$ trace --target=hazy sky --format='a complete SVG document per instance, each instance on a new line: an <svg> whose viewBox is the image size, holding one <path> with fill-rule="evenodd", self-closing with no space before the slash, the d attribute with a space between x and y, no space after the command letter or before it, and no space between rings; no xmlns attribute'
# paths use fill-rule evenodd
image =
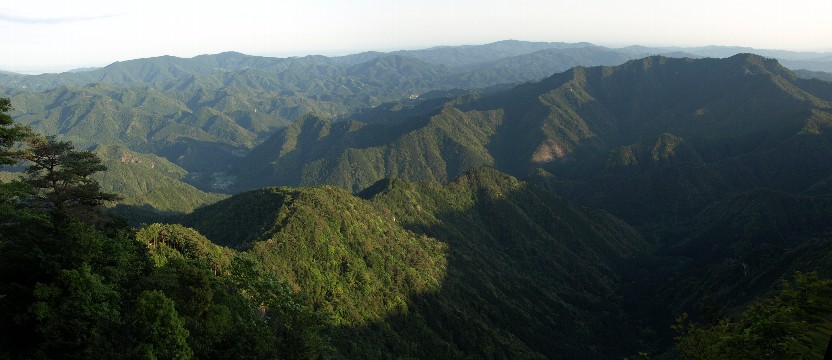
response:
<svg viewBox="0 0 832 360"><path fill-rule="evenodd" d="M245 0L218 1L208 0L0 0L0 69L30 73L106 65L115 61L163 55L186 57L233 50L249 54L285 57L310 54L338 55L369 50L415 49L439 45L481 44L506 39L537 41L590 42L604 46L647 45L676 45L680 46L731 45L778 49L832 51L832 0L802 0L791 2L760 0L688 0L568 0L441 0L317 0L267 1Z"/></svg>

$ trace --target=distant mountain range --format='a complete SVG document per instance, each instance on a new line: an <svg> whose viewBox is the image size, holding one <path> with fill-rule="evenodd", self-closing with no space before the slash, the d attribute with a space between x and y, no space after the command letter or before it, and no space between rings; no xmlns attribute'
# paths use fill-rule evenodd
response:
<svg viewBox="0 0 832 360"><path fill-rule="evenodd" d="M240 156L278 130L310 113L325 119L354 117L354 112L402 101L407 105L429 98L444 97L476 89L485 94L501 91L519 83L538 80L576 66L619 65L629 60L659 53L691 57L726 54L741 48L706 47L689 49L633 47L610 49L586 43L538 43L515 41L503 41L486 45L436 48L388 53L373 52L331 58L320 56L281 59L226 53L184 59L169 56L120 62L89 71L31 76L0 74L0 92L13 99L16 120L30 125L39 132L59 135L83 147L104 143L125 146L132 150L162 156L191 172L205 174L193 178L208 179L237 161ZM821 61L821 54L766 51L772 55L793 59ZM799 72L803 76L825 79L824 72ZM193 183L207 190L223 190L207 187L214 180ZM212 153L208 159L195 153Z"/></svg>

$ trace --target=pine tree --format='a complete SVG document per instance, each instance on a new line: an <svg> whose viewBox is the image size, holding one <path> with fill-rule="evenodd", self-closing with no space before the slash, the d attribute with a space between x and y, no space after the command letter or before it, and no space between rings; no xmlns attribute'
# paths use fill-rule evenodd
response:
<svg viewBox="0 0 832 360"><path fill-rule="evenodd" d="M28 176L26 182L34 188L41 206L60 212L73 208L95 208L107 201L118 200L117 195L101 191L99 184L89 177L93 174L106 169L97 155L89 151L76 151L70 141L56 141L54 137L32 136L27 140L29 148L23 158L31 163L27 170Z"/></svg>
<svg viewBox="0 0 832 360"><path fill-rule="evenodd" d="M15 145L21 142L31 134L29 128L15 123L12 118L8 113L12 110L10 99L6 98L0 98L0 165L9 165L17 163L21 151L13 149Z"/></svg>

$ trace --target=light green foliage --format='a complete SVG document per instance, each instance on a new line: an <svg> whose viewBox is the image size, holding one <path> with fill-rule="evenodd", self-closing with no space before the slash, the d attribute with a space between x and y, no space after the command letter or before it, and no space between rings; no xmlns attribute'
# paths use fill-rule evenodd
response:
<svg viewBox="0 0 832 360"><path fill-rule="evenodd" d="M185 219L185 223L203 231L218 242L244 248L267 269L281 278L287 279L293 288L310 295L315 305L333 314L332 324L358 324L381 320L385 316L406 311L406 300L411 294L432 291L437 288L445 272L444 246L433 239L415 234L402 228L386 214L377 210L369 203L335 187L293 189L285 188L269 188L241 194L193 213ZM228 219L224 210L257 214L247 219Z"/></svg>
<svg viewBox="0 0 832 360"><path fill-rule="evenodd" d="M138 230L135 235L135 239L147 247L157 267L165 266L169 258L187 259L204 262L215 274L225 274L231 261L232 253L230 249L216 245L193 229L187 228L180 225L152 224Z"/></svg>
<svg viewBox="0 0 832 360"><path fill-rule="evenodd" d="M330 322L328 313L319 310L315 310L304 294L293 291L287 283L278 280L274 274L263 270L259 264L251 258L246 256L236 256L231 265L230 280L242 295L258 306L258 310L267 321L277 334L278 352L279 357L290 359L305 359L328 358L334 353L334 348L330 344L330 340L325 334L326 325Z"/></svg>
<svg viewBox="0 0 832 360"><path fill-rule="evenodd" d="M328 337L321 334L326 318L318 311L314 310L308 300L292 291L285 282L279 281L274 274L264 272L258 264L228 249L216 245L194 230L178 225L153 224L139 230L135 239L147 247L157 266L153 274L145 279L144 287L161 291L175 302L176 308L190 334L188 343L197 358L247 354L258 358L277 356L283 358L309 358L329 354Z"/></svg>
<svg viewBox="0 0 832 360"><path fill-rule="evenodd" d="M91 177L101 184L102 191L117 193L123 198L119 204L137 207L148 207L157 212L176 212L187 213L193 211L197 207L223 199L224 195L204 192L184 182L188 172L163 158L149 154L141 154L120 146L100 146L92 151L101 157L103 164L107 166L107 171L98 173Z"/></svg>

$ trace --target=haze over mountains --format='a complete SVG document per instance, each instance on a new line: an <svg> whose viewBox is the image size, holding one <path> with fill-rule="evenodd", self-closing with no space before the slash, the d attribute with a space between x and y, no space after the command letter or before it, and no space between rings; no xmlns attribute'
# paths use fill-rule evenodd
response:
<svg viewBox="0 0 832 360"><path fill-rule="evenodd" d="M190 58L162 57L121 62L90 71L32 76L0 73L0 97L11 97L14 120L96 152L109 170L96 175L103 188L126 197L113 211L135 222L167 221L191 227L203 235L172 227L170 238L207 246L208 239L229 253L247 255L309 301L311 307L329 314L323 322L337 358L619 358L645 353L677 358L670 326L684 311L706 321L711 306L732 314L771 291L796 271L819 271L823 277L832 273L832 88L830 55L727 47L610 49L589 44L503 42L485 45L281 59L226 53ZM167 251L215 263L228 262L218 255L193 254L175 246ZM814 328L803 331L821 339L825 333Z"/></svg>

